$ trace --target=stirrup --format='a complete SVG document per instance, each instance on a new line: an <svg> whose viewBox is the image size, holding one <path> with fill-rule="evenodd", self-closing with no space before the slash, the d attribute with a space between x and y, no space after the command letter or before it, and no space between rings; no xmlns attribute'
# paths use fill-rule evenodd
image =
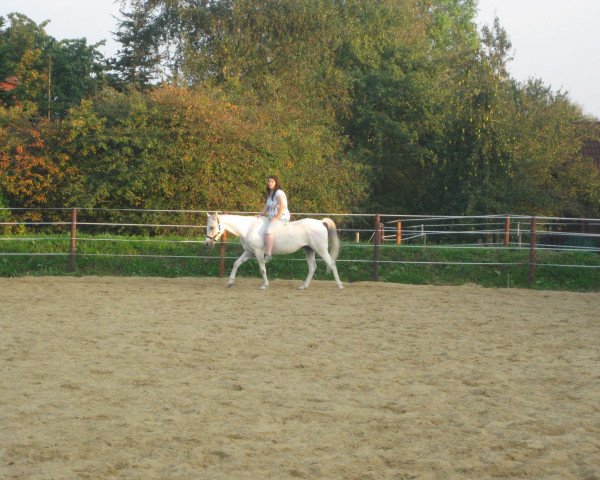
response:
<svg viewBox="0 0 600 480"><path fill-rule="evenodd" d="M265 255L264 259L265 263L267 263L272 259L272 255Z"/></svg>

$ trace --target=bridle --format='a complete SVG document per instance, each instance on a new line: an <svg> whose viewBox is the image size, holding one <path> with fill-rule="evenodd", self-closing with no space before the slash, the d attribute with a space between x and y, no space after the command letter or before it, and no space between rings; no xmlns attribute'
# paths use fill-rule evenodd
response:
<svg viewBox="0 0 600 480"><path fill-rule="evenodd" d="M214 242L217 242L224 232L221 228L220 220L218 215L216 215L217 225L218 223L218 228L217 233L211 236L206 234L206 238L209 239Z"/></svg>

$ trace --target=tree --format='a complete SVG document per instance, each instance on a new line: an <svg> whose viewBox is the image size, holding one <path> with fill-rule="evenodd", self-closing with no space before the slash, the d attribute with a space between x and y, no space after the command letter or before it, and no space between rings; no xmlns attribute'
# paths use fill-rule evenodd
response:
<svg viewBox="0 0 600 480"><path fill-rule="evenodd" d="M301 112L267 111L252 104L231 104L218 89L206 88L194 90L172 86L156 87L149 93L138 92L130 93L106 89L92 101L85 101L71 112L63 124L64 152L77 160L78 174L74 177L71 191L78 195L72 199L77 204L90 207L120 207L170 209L202 208L228 210L259 210L262 206L264 185L267 175L277 173L286 179L286 189L296 210L313 210L319 206L335 210L346 210L357 204L364 192L360 170L339 158L339 138L327 129L303 121Z"/></svg>
<svg viewBox="0 0 600 480"><path fill-rule="evenodd" d="M600 172L590 159L581 156L581 147L585 133L578 128L578 122L583 118L580 107L571 102L565 92L554 92L539 79L531 79L516 88L514 109L511 113L513 142L509 145L512 156L520 161L515 162L514 174L511 179L511 189L506 192L508 202L513 211L555 216L597 216L600 212Z"/></svg>
<svg viewBox="0 0 600 480"><path fill-rule="evenodd" d="M81 100L90 97L100 90L105 81L104 77L106 68L104 64L104 59L97 49L101 44L88 45L85 39L73 39L53 43L48 55L51 68L51 80L50 85L51 99L50 110L55 117L64 116L68 109L79 104Z"/></svg>
<svg viewBox="0 0 600 480"><path fill-rule="evenodd" d="M593 171L587 179L581 176L584 160L580 158L581 139L576 133L574 125L583 116L580 108L573 104L563 92L554 92L540 80L533 80L520 84L509 77L507 65L510 60L511 43L497 18L492 27L483 28L480 49L457 63L450 83L455 86L454 95L450 96L443 138L438 154L439 161L433 189L439 199L438 211L442 213L465 213L469 214L510 213L553 215L590 211L590 196L582 192L592 192L595 181Z"/></svg>
<svg viewBox="0 0 600 480"><path fill-rule="evenodd" d="M19 101L30 100L39 103L47 91L48 73L48 63L44 53L49 49L52 39L45 34L44 27L47 22L38 25L22 14L10 13L7 20L0 16L0 79L11 77L16 77L19 82L18 88L8 94L0 92L0 97L5 104L13 105L15 96Z"/></svg>
<svg viewBox="0 0 600 480"><path fill-rule="evenodd" d="M27 179L41 170L51 181L37 185L47 194L42 201L109 207L259 209L266 174L282 175L294 210L317 211L358 208L388 212L470 214L481 213L592 214L600 212L598 174L579 154L580 136L572 127L583 115L564 92L554 92L537 79L521 84L509 78L510 39L497 20L479 34L474 23L476 0L196 0L129 0L118 34L124 47L112 64L119 74L118 89L103 88L103 73L95 47L78 40L57 42L27 18L16 14L0 24L0 67L6 75L19 74L23 80L13 99L5 95L4 119L26 108L29 121L16 128L5 122L3 167L12 183L1 187L6 202L26 202L17 189L19 167ZM161 69L171 74L171 84L155 82ZM54 122L45 122L49 99ZM54 164L69 173L63 176L52 170Z"/></svg>
<svg viewBox="0 0 600 480"><path fill-rule="evenodd" d="M6 203L12 207L42 207L53 205L56 200L60 198L60 186L63 179L71 174L71 168L67 157L52 149L48 148L46 138L53 138L55 133L51 125L46 121L38 122L36 108L26 101L24 104L6 108L0 108L0 194Z"/></svg>
<svg viewBox="0 0 600 480"><path fill-rule="evenodd" d="M15 77L20 81L18 87L9 93L0 93L0 98L6 105L12 105L16 102L31 101L35 103L40 114L47 116L61 117L72 106L76 105L84 98L94 93L103 82L104 69L102 56L97 49L102 44L88 45L86 39L79 39L58 41L45 33L44 28L47 22L38 25L22 14L10 13L7 20L0 21L0 79Z"/></svg>
<svg viewBox="0 0 600 480"><path fill-rule="evenodd" d="M435 210L435 199L432 195L431 182L437 164L438 144L442 141L444 108L449 89L445 83L449 66L441 62L438 49L443 49L446 56L463 45L453 46L451 38L441 41L441 32L436 43L430 41L435 25L431 2L424 4L410 1L359 2L348 12L351 19L344 22L351 27L339 52L339 61L349 76L351 97L348 116L341 118L345 134L349 136L350 154L356 161L371 167L371 208L381 211L409 211L417 213L429 213Z"/></svg>
<svg viewBox="0 0 600 480"><path fill-rule="evenodd" d="M159 45L163 36L158 24L149 20L151 16L150 7L142 5L140 1L133 1L131 12L119 10L123 17L119 22L116 34L117 41L122 44L122 49L118 51L116 57L109 61L111 67L116 73L116 85L121 88L125 86L142 90L148 88L159 76L161 57L159 50Z"/></svg>

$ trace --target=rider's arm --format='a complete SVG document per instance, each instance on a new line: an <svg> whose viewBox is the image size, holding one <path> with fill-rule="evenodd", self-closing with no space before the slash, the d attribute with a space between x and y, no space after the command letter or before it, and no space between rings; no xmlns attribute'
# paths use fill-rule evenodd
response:
<svg viewBox="0 0 600 480"><path fill-rule="evenodd" d="M258 215L258 217L260 217L266 215L266 214L268 210L266 203L265 205L261 211Z"/></svg>
<svg viewBox="0 0 600 480"><path fill-rule="evenodd" d="M276 215L274 216L272 220L279 220L285 208L284 204L283 197L284 196L280 195L278 197L277 195L278 206Z"/></svg>

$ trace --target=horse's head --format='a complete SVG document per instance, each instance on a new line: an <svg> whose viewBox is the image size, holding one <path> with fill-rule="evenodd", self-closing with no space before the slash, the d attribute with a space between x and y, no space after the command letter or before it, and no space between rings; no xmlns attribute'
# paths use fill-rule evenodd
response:
<svg viewBox="0 0 600 480"><path fill-rule="evenodd" d="M205 245L213 246L218 241L225 231L220 223L219 217L217 213L213 214L214 215L207 214L207 229L206 234Z"/></svg>

